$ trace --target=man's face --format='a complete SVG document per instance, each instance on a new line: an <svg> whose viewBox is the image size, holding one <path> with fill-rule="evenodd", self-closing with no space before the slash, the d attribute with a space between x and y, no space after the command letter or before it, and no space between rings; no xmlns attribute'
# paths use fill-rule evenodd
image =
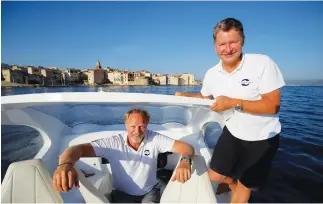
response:
<svg viewBox="0 0 323 204"><path fill-rule="evenodd" d="M128 135L129 140L133 143L141 143L146 133L147 129L147 124L143 116L142 116L138 113L132 113L128 118L126 122L126 127Z"/></svg>
<svg viewBox="0 0 323 204"><path fill-rule="evenodd" d="M222 31L222 30L217 33L216 38L215 45L215 49L219 58L221 59L224 64L233 64L239 61L242 50L243 40L241 36L239 31L235 29L232 29L226 32Z"/></svg>

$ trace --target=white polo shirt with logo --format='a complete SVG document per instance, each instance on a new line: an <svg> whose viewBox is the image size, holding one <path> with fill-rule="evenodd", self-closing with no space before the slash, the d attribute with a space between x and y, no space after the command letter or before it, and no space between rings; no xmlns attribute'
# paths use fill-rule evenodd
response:
<svg viewBox="0 0 323 204"><path fill-rule="evenodd" d="M243 54L242 60L238 67L233 72L229 73L223 69L221 61L215 66L208 70L204 78L201 94L204 96L208 96L212 95L215 98L221 95L240 99L253 101L261 99L261 94L265 94L280 88L284 86L285 84L282 74L275 62L267 56L258 54ZM240 139L248 141L255 141L267 139L276 136L281 130L281 125L279 121L279 115L261 114L252 114L231 109L231 110L225 112L231 112L231 114L226 117L226 126L232 135Z"/></svg>
<svg viewBox="0 0 323 204"><path fill-rule="evenodd" d="M137 151L130 147L127 141L127 132L101 139L91 142L97 157L100 156L108 159L111 164L113 188L117 189L131 195L143 195L149 192L157 183L156 173L157 169L157 158L159 153L171 151L175 140L173 139L150 130L148 130L138 150Z"/></svg>

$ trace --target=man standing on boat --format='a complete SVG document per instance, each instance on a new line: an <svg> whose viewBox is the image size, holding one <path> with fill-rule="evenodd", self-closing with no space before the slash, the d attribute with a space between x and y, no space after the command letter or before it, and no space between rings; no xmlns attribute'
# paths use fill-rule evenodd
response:
<svg viewBox="0 0 323 204"><path fill-rule="evenodd" d="M171 181L176 181L183 183L190 179L191 175L191 157L194 156L194 148L190 145L184 142L172 139L153 131L147 129L150 118L148 111L140 109L132 109L125 114L125 123L127 131L123 134L116 135L94 141L90 143L73 146L66 149L59 157L59 165L56 170L53 177L53 182L55 187L58 191L67 192L74 186L79 186L77 173L74 168L74 164L82 157L91 157L100 156L108 159L111 165L113 186L115 189L111 193L112 202L130 203L147 202L159 202L161 194L165 184L158 182L156 177L157 165L157 157L159 153L170 152L174 152L181 155L181 161L176 170L176 172Z"/></svg>
<svg viewBox="0 0 323 204"><path fill-rule="evenodd" d="M251 190L258 190L263 186L268 175L272 161L279 145L279 134L281 130L281 126L278 114L280 106L280 88L286 84L278 67L272 59L267 56L258 54L246 54L242 53L242 49L245 39L242 23L234 18L228 18L219 22L214 29L213 35L216 53L220 59L219 63L207 71L205 75L202 88L199 94L180 92L176 92L176 96L184 96L205 98L210 99L213 97L216 101L210 107L213 111L220 112L232 110L230 115L225 114L225 126L221 135L215 147L210 165L209 175L210 179L219 183L217 194L221 194L227 190L232 190L231 202L237 202L244 203L248 201L251 194Z"/></svg>

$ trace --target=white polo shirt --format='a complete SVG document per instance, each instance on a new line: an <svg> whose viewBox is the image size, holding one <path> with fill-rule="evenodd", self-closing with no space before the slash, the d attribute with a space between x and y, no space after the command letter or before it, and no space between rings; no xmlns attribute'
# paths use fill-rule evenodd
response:
<svg viewBox="0 0 323 204"><path fill-rule="evenodd" d="M222 66L222 60L215 66L208 70L204 78L201 94L204 96L208 96L212 95L215 98L221 95L240 99L253 101L262 99L260 94L265 94L275 90L284 86L285 83L280 70L273 60L271 60L268 56L256 54L243 54L242 60L238 67L231 73L225 71ZM273 115L265 114L253 114L237 111L230 109L231 114L226 117L226 125L231 134L240 139L250 141L256 141L270 138L281 132L281 126L278 114Z"/></svg>
<svg viewBox="0 0 323 204"><path fill-rule="evenodd" d="M175 140L148 129L147 132L138 150L138 152L128 145L127 138L127 132L117 135L111 136L94 141L91 143L97 156L100 156L108 159L111 164L113 188L120 190L131 195L143 195L149 192L157 183L156 175L157 167L157 158L159 153L171 151Z"/></svg>

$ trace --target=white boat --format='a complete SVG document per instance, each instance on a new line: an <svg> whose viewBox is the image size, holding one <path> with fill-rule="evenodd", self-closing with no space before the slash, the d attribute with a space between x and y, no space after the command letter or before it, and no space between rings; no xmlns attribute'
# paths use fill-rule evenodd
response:
<svg viewBox="0 0 323 204"><path fill-rule="evenodd" d="M194 146L196 153L192 166L192 176L190 180L183 184L176 181L168 183L161 198L161 203L204 203L229 202L230 192L216 196L215 192L218 184L210 181L207 172L207 167L210 161L212 152L205 141L207 136L214 144L222 131L224 120L222 115L212 111L208 107L214 101L203 99L154 94L103 92L81 92L77 93L52 93L3 96L1 110L1 125L23 125L33 128L39 132L43 141L43 145L37 154L32 160L17 162L10 165L1 186L2 196L2 202L71 202L75 203L96 202L109 202L109 194L112 190L111 177L111 168L104 158L82 158L76 164L80 178L80 189L74 188L67 193L57 193L52 186L52 176L58 164L58 157L68 146L84 143L125 131L123 118L126 111L134 107L140 107L149 111L151 118L148 128L175 139L185 141ZM175 170L180 155L170 153L167 157L167 165L161 170ZM94 173L94 175L86 178L80 170L87 173Z"/></svg>

